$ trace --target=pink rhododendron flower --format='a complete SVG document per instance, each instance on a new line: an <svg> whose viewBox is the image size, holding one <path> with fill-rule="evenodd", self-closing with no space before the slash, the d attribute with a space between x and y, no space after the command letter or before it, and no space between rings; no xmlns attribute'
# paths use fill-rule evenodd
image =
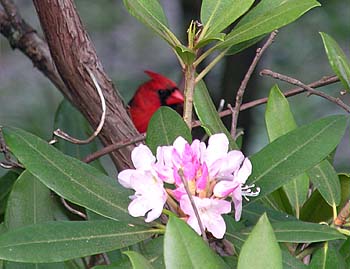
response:
<svg viewBox="0 0 350 269"><path fill-rule="evenodd" d="M227 201L218 199L206 198L193 197L196 206L203 226L205 228L215 237L219 239L223 238L226 230L226 225L224 220L221 215L231 212L231 203ZM188 197L184 195L181 197L180 204L181 209L189 216L187 223L201 236L201 232L198 221L195 215L194 210L192 206Z"/></svg>
<svg viewBox="0 0 350 269"><path fill-rule="evenodd" d="M196 139L190 145L183 137L178 137L171 146L157 147L156 159L147 146L141 145L134 149L131 156L135 169L127 169L118 174L118 180L124 187L134 189L136 193L130 197L132 201L129 206L129 213L133 216L143 216L147 214L146 222L148 222L158 218L168 197L163 185L164 182L175 185L172 189L168 190L172 203L178 203L183 213L179 213L181 217L186 218L188 223L197 233L201 233L199 224L195 214L195 210L190 202L189 195L193 197L201 221L205 229L210 232L217 238L223 238L226 228L225 223L221 215L231 212L231 203L225 199L231 197L235 210L235 219L239 221L242 210L242 197L259 195L259 187L256 192L251 191L252 186L244 185L252 171L252 165L248 158L244 157L243 153L237 150L229 151L229 142L225 134L216 134L209 137L208 146Z"/></svg>

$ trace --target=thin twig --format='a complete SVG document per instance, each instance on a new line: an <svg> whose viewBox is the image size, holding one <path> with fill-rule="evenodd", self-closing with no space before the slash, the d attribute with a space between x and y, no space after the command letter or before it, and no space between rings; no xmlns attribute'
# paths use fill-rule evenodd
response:
<svg viewBox="0 0 350 269"><path fill-rule="evenodd" d="M339 82L339 78L336 76L326 76L316 81L309 84L307 85L313 88L317 88L335 83ZM240 111L242 111L267 103L268 99L269 98L266 97L245 103L241 105ZM306 92L306 90L300 87L298 87L287 91L283 93L285 97L290 97ZM219 116L222 117L228 116L232 114L231 110L230 109L226 109L219 113ZM201 124L199 120L195 120L197 121L193 121L192 126L194 128L200 126Z"/></svg>
<svg viewBox="0 0 350 269"><path fill-rule="evenodd" d="M140 134L139 136L135 137L122 141L121 142L109 145L91 154L90 154L83 159L84 162L89 163L111 152L127 146L133 144L144 141L146 136L146 134Z"/></svg>
<svg viewBox="0 0 350 269"><path fill-rule="evenodd" d="M197 219L200 230L202 234L202 237L205 242L209 242L208 241L203 224L199 215L199 213L191 193L189 189L187 180L184 178L184 174L182 170L180 168L178 172L185 189L189 199L194 212Z"/></svg>
<svg viewBox="0 0 350 269"><path fill-rule="evenodd" d="M55 135L63 139L75 144L87 144L91 142L94 138L98 136L98 135L102 129L105 121L106 113L106 103L101 89L96 79L96 78L90 69L86 66L86 70L87 70L94 84L100 98L101 103L102 113L98 127L96 129L92 135L88 138L84 140L80 140L73 137L69 135L63 131L59 129L58 129L54 131L54 135Z"/></svg>
<svg viewBox="0 0 350 269"><path fill-rule="evenodd" d="M265 69L260 72L260 75L266 76L270 76L274 78L297 86L303 88L308 92L311 94L319 96L328 100L334 103L345 110L346 112L350 113L350 107L343 102L340 98L336 98L325 93L320 91L318 91L306 85L300 81L294 78L274 72L270 70Z"/></svg>
<svg viewBox="0 0 350 269"><path fill-rule="evenodd" d="M243 96L250 78L256 67L265 50L271 45L275 38L278 32L277 30L276 30L272 32L262 48L258 48L255 56L238 90L236 96L236 101L234 109L232 113L231 132L231 136L234 138L236 135L237 123L241 105L242 104Z"/></svg>
<svg viewBox="0 0 350 269"><path fill-rule="evenodd" d="M85 221L87 218L86 214L83 213L71 207L66 201L63 197L60 197L62 203L66 209L72 213L72 214L77 215L84 219Z"/></svg>

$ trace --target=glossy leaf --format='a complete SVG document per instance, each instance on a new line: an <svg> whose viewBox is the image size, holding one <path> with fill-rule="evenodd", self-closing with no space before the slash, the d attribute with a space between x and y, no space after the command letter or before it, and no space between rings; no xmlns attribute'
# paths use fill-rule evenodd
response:
<svg viewBox="0 0 350 269"><path fill-rule="evenodd" d="M282 249L282 253L283 267L285 269L307 269L308 267L300 261L291 255L289 251L286 249Z"/></svg>
<svg viewBox="0 0 350 269"><path fill-rule="evenodd" d="M66 199L72 202L85 207L97 213L115 220L125 220L134 222L138 219L130 217L127 211L128 202L129 202L128 193L125 189L103 174L91 166L63 154L43 140L35 136L20 129L10 128L3 128L3 133L7 144L15 155L26 168L35 176L48 187Z"/></svg>
<svg viewBox="0 0 350 269"><path fill-rule="evenodd" d="M282 268L282 256L281 251L276 239L275 235L266 215L265 213L259 220L247 239L244 244L239 255L238 264L237 269L263 268ZM257 254L260 256L257 259Z"/></svg>
<svg viewBox="0 0 350 269"><path fill-rule="evenodd" d="M8 196L15 182L19 175L16 172L10 171L0 177L0 215L5 212L5 208L7 201Z"/></svg>
<svg viewBox="0 0 350 269"><path fill-rule="evenodd" d="M232 46L268 33L280 28L292 22L314 7L321 5L315 0L304 0L282 1L278 1L278 3L274 0L274 5L267 9L266 8L267 4L271 2L271 0L265 0L253 10L254 12L254 16L247 13L248 19L242 18L243 22L237 27L236 27L226 36L225 41L217 45L217 48L224 49ZM227 54L230 54L229 50Z"/></svg>
<svg viewBox="0 0 350 269"><path fill-rule="evenodd" d="M130 225L126 222L120 222L109 220L107 221L77 221L71 222L59 221L27 226L10 231L0 236L0 259L23 262L56 262L109 251L131 245L141 241L149 237L157 231L141 226Z"/></svg>
<svg viewBox="0 0 350 269"><path fill-rule="evenodd" d="M28 225L40 223L54 220L52 209L53 203L53 198L51 195L50 190L37 179L27 171L24 171L19 177L14 185L8 200L5 217L5 222L7 230L11 230ZM16 268L31 269L50 269L63 268L63 263L43 264L31 264L25 263L5 262L5 268L8 269Z"/></svg>
<svg viewBox="0 0 350 269"><path fill-rule="evenodd" d="M179 56L185 64L189 65L193 63L196 57L196 53L192 50L183 45L180 45L175 47L175 50Z"/></svg>
<svg viewBox="0 0 350 269"><path fill-rule="evenodd" d="M171 145L178 136L182 136L184 139L190 143L192 140L191 132L190 131L186 124L178 113L172 109L164 106L159 108L153 115L149 123L147 131L146 142L148 146L149 146L153 153L155 153L158 146L167 145Z"/></svg>
<svg viewBox="0 0 350 269"><path fill-rule="evenodd" d="M337 116L331 116L301 127L279 138L268 145L257 153L250 157L252 163L253 171L251 177L247 180L247 184L254 184L262 189L258 198L253 198L249 201L254 201L265 196L283 185L293 178L314 166L326 157L336 147L343 135L347 124L347 117L342 115Z"/></svg>
<svg viewBox="0 0 350 269"><path fill-rule="evenodd" d="M181 45L180 41L176 37L169 29L167 20L163 10L158 0L123 0L124 4L131 15L132 15L144 24L150 28L167 42L174 48Z"/></svg>
<svg viewBox="0 0 350 269"><path fill-rule="evenodd" d="M196 84L196 87L194 93L194 106L196 113L198 117L201 122L201 125L209 136L218 133L225 133L229 140L231 150L238 148L236 142L235 142L226 128L223 124L221 119L218 115L217 111L210 96L203 79Z"/></svg>
<svg viewBox="0 0 350 269"><path fill-rule="evenodd" d="M328 160L324 160L318 164L309 171L310 179L318 190L322 196L330 206L334 206L339 205L341 197L341 189L339 179L333 167Z"/></svg>
<svg viewBox="0 0 350 269"><path fill-rule="evenodd" d="M84 139L88 138L93 132L88 122L76 108L65 99L60 103L55 115L54 126L54 130L59 129L64 130L70 134L73 137ZM84 145L80 145L69 142L61 139L53 145L65 154L69 155L78 159L82 159L93 152L97 151L97 141L96 139L88 144ZM92 165L102 171L104 171L102 166L98 160L89 163Z"/></svg>
<svg viewBox="0 0 350 269"><path fill-rule="evenodd" d="M276 222L272 223L272 226L278 241L279 242L309 243L340 239L345 239L346 237L340 233L335 229L331 227L324 225L299 221L283 221L281 222Z"/></svg>
<svg viewBox="0 0 350 269"><path fill-rule="evenodd" d="M166 228L164 243L164 253L165 267L168 269L188 268L199 269L224 269L228 267L220 257L210 249L198 234L183 221L171 215Z"/></svg>
<svg viewBox="0 0 350 269"><path fill-rule="evenodd" d="M295 121L288 102L286 98L276 84L271 90L269 96L266 108L265 116L265 120L269 138L270 142L287 133L297 128L297 125ZM290 202L290 203L299 217L299 210L302 205L306 199L309 187L309 183L308 176L304 173L303 173L284 185L283 186L283 190L286 194Z"/></svg>
<svg viewBox="0 0 350 269"><path fill-rule="evenodd" d="M137 252L133 251L125 251L124 254L128 256L131 262L132 266L133 269L150 269L154 268L152 266L146 258Z"/></svg>
<svg viewBox="0 0 350 269"><path fill-rule="evenodd" d="M315 190L310 197L306 202L303 207L301 211L300 218L301 220L306 221L319 223L320 222L326 222L330 219L332 218L332 213L333 215L332 209L327 203L319 192L318 190Z"/></svg>
<svg viewBox="0 0 350 269"><path fill-rule="evenodd" d="M349 61L344 52L337 43L332 37L325 33L320 32L323 42L328 58L330 64L333 70L340 80L345 88L349 91L350 89L350 65Z"/></svg>
<svg viewBox="0 0 350 269"><path fill-rule="evenodd" d="M322 269L337 268L341 269L343 268L345 269L345 262L343 258L333 246L327 243L323 245L323 247L315 252L312 256L311 262L309 266L310 269Z"/></svg>
<svg viewBox="0 0 350 269"><path fill-rule="evenodd" d="M226 28L234 22L248 10L254 2L254 0L203 0L201 8L201 21L204 25L203 30L204 38L220 32Z"/></svg>

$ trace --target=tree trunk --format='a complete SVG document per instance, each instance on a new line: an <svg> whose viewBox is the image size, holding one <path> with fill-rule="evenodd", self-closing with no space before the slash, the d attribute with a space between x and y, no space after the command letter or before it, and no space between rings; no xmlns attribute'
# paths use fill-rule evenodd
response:
<svg viewBox="0 0 350 269"><path fill-rule="evenodd" d="M36 9L54 62L61 77L70 92L71 97L69 101L80 110L87 119L93 128L97 127L102 113L100 100L97 92L86 68L89 68L95 76L101 88L106 101L107 109L106 120L99 137L104 145L107 145L125 140L138 134L127 112L124 104L121 98L110 79L104 71L101 63L98 58L94 47L81 21L74 4L73 0L33 0ZM110 154L118 170L131 167L130 153L134 146L128 146Z"/></svg>

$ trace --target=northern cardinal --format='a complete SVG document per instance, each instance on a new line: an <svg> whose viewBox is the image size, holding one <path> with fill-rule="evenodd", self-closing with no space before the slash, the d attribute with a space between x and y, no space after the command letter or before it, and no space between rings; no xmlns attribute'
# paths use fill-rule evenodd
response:
<svg viewBox="0 0 350 269"><path fill-rule="evenodd" d="M148 70L144 72L152 79L139 86L135 94L129 103L130 108L129 109L133 123L139 132L142 133L146 132L148 124L152 116L160 106L169 106L175 109L184 102L184 98L181 92L173 81L157 73Z"/></svg>

